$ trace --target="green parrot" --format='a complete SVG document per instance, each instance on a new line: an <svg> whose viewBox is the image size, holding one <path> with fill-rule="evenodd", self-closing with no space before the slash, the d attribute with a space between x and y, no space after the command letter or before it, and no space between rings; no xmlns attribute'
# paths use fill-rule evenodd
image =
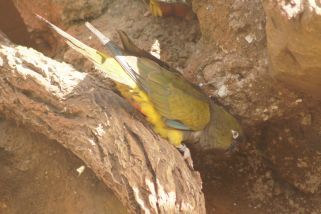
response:
<svg viewBox="0 0 321 214"><path fill-rule="evenodd" d="M241 140L243 134L242 129L238 121L222 107L216 104L204 93L196 86L186 80L179 72L142 49L138 48L122 30L118 32L124 48L122 49L116 44L100 32L87 21L86 25L91 32L94 33L105 47L107 52L103 53L88 46L78 40L43 18L39 16L37 16L63 37L69 46L86 57L95 64L98 69L106 73L108 77L114 81L117 89L126 100L133 106L140 111L153 126L155 132L167 140L182 152L189 165L193 166L189 149L181 142L186 141L198 141L202 148L220 150L226 151Z"/></svg>

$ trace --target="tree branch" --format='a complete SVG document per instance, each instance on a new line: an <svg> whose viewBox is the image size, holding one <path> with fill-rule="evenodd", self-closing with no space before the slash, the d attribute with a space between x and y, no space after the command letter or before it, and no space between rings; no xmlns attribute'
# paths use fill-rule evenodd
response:
<svg viewBox="0 0 321 214"><path fill-rule="evenodd" d="M40 133L60 143L84 161L114 192L131 213L205 213L205 205L204 198L201 188L201 181L198 173L190 171L175 148L164 140L158 137L144 121L143 117L135 112L126 102L97 79L86 73L82 73L67 64L58 62L48 58L34 50L12 44L0 36L0 114L25 126L32 131Z"/></svg>

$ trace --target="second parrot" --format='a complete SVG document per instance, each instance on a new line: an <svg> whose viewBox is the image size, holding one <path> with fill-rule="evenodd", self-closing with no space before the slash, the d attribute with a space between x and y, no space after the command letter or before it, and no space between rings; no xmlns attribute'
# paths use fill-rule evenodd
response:
<svg viewBox="0 0 321 214"><path fill-rule="evenodd" d="M173 16L184 17L191 13L192 13L192 9L191 2L188 0L149 0L149 7L151 12L153 16Z"/></svg>

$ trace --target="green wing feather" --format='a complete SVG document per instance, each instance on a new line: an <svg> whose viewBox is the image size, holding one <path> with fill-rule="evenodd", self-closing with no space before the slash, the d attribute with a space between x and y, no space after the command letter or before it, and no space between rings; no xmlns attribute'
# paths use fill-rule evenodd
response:
<svg viewBox="0 0 321 214"><path fill-rule="evenodd" d="M208 97L186 80L180 75L163 68L155 62L145 58L137 58L133 61L128 57L127 63L139 74L140 80L147 88L146 92L157 110L166 119L179 121L192 130L202 130L208 123L210 119L210 105Z"/></svg>

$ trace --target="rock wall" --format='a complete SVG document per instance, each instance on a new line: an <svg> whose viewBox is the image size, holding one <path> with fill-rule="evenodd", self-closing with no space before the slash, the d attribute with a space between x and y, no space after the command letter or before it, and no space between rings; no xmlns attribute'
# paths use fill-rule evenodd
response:
<svg viewBox="0 0 321 214"><path fill-rule="evenodd" d="M57 39L52 36L49 32L47 26L42 23L36 18L34 13L39 14L45 17L49 20L61 26L67 26L75 22L89 18L98 17L107 7L107 5L113 0L79 0L75 1L61 0L4 0L7 1L12 1L16 7L25 23L28 30L31 38L34 44L33 47L49 56L53 56L54 53L57 52Z"/></svg>
<svg viewBox="0 0 321 214"><path fill-rule="evenodd" d="M10 37L11 41L17 44L28 46L34 46L33 42L31 40L26 26L19 12L16 8L12 1L4 0L0 0L0 30L8 37Z"/></svg>
<svg viewBox="0 0 321 214"><path fill-rule="evenodd" d="M284 83L293 88L302 91L307 95L315 98L321 101L321 44L320 40L321 28L321 5L315 1L298 0L294 1L282 1L264 0L264 8L267 18L266 28L271 70L274 75Z"/></svg>
<svg viewBox="0 0 321 214"><path fill-rule="evenodd" d="M88 18L96 17L100 15L106 8L108 4L112 0L80 0L76 1L60 0L12 0L21 14L30 30L39 28L41 26L37 20L34 16L34 12L40 14L46 17L52 21L58 24L64 24L74 22Z"/></svg>
<svg viewBox="0 0 321 214"><path fill-rule="evenodd" d="M321 161L320 157L321 121L320 115L321 109L318 103L314 98L321 98L321 49L320 36L321 26L318 5L305 1L276 1L270 0L262 1L241 1L231 0L227 1L201 0L193 0L193 9L199 19L202 38L197 47L197 51L189 58L186 73L191 80L200 85L213 97L242 120L249 139L264 158L278 178L304 192L317 193L321 185L320 169ZM309 95L314 95L312 100ZM280 79L284 81L281 85ZM302 95L300 91L306 92Z"/></svg>
<svg viewBox="0 0 321 214"><path fill-rule="evenodd" d="M240 51L244 52L248 48L249 44L255 43L257 45L261 44L260 48L265 44L264 17L262 6L259 0L252 0L238 1L230 0L226 1L222 0L194 0L192 5L194 11L197 15L200 25L202 33L202 39L209 44L213 44L226 51Z"/></svg>

